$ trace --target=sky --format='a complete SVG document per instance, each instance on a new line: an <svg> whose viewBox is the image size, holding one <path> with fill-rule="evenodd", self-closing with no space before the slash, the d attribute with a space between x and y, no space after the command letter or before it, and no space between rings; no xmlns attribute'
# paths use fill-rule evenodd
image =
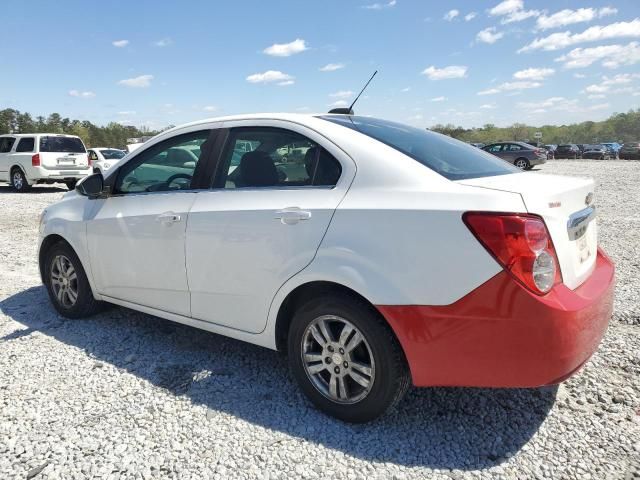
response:
<svg viewBox="0 0 640 480"><path fill-rule="evenodd" d="M640 107L640 0L511 0L499 1L457 0L447 1L394 0L144 1L42 1L23 0L3 3L3 26L0 37L4 52L0 70L0 108L14 108L37 116L58 112L63 116L105 124L112 121L155 129L208 117L253 112L297 112L320 113L349 104L375 69L379 73L353 109L359 114L371 115L424 127L444 122L469 127L492 123L502 127L519 121L534 125L570 123L605 119L613 113Z"/></svg>

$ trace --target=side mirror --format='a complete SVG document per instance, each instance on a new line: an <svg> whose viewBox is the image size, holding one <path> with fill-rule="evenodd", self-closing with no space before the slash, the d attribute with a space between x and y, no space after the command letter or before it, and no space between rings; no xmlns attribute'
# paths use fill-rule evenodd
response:
<svg viewBox="0 0 640 480"><path fill-rule="evenodd" d="M104 188L104 181L103 177L101 173L95 173L86 177L78 183L75 189L80 195L86 196L92 199L98 198L102 195Z"/></svg>

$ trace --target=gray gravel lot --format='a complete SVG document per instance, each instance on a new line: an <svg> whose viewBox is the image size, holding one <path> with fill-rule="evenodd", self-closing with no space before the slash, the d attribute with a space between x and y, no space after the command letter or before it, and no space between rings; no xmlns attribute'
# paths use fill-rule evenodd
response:
<svg viewBox="0 0 640 480"><path fill-rule="evenodd" d="M586 478L601 479L640 478L640 214L640 161L553 161L539 168L540 172L592 176L597 180L596 201L599 208L600 242L617 264L618 279L614 317L599 351L580 373L559 387L525 390L503 390L440 388L411 390L398 409L374 424L351 426L321 415L307 403L289 377L285 360L274 352L117 307L84 321L66 321L53 312L39 279L36 261L37 221L41 209L60 198L66 187L36 186L30 194L17 194L0 184L0 478L72 479L93 478L257 478L261 479L294 478L386 479L399 478Z"/></svg>

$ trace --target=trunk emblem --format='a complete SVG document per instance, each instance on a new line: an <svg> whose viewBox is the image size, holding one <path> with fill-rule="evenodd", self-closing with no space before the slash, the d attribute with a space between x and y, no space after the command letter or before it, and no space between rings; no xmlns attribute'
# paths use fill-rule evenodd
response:
<svg viewBox="0 0 640 480"><path fill-rule="evenodd" d="M586 205L590 205L592 204L594 195L593 192L589 192L585 198L585 203Z"/></svg>
<svg viewBox="0 0 640 480"><path fill-rule="evenodd" d="M561 206L561 202L557 201L553 202L549 202L549 208L557 208Z"/></svg>

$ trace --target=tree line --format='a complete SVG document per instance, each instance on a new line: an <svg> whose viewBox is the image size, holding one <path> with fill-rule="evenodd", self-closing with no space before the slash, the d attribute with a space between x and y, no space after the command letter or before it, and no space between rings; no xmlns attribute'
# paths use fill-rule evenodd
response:
<svg viewBox="0 0 640 480"><path fill-rule="evenodd" d="M0 134L11 133L55 133L75 135L79 136L87 147L105 147L124 148L127 143L126 139L143 136L151 136L159 133L148 129L122 125L116 122L111 122L104 126L98 126L87 120L72 120L57 113L53 113L47 117L41 116L33 117L28 113L24 113L14 109L2 109L0 113Z"/></svg>
<svg viewBox="0 0 640 480"><path fill-rule="evenodd" d="M492 124L486 124L481 127L468 129L450 124L445 125L439 124L429 129L467 142L488 143L511 140L535 142L535 132L542 132L541 144L619 142L640 141L640 108L626 113L615 113L605 120L600 122L586 121L581 123L558 126L554 125L532 126L521 123L516 123L508 127L498 127ZM88 147L108 147L125 148L127 138L156 135L159 131L122 125L116 122L111 122L104 126L98 126L86 120L63 118L59 113L53 113L47 117L39 116L34 118L28 113L23 113L14 109L2 109L0 113L0 134L9 133L62 133L80 136Z"/></svg>
<svg viewBox="0 0 640 480"><path fill-rule="evenodd" d="M554 125L530 126L523 123L516 123L508 127L498 127L492 124L486 124L479 128L471 128L467 129L450 124L445 125L439 124L434 126L430 129L467 142L482 143L487 144L502 141L525 141L536 142L535 133L539 131L542 135L540 144L556 144L569 143L584 144L606 142L623 142L640 141L640 109L632 110L626 113L615 113L605 120L597 122L590 121L574 124L558 126Z"/></svg>

